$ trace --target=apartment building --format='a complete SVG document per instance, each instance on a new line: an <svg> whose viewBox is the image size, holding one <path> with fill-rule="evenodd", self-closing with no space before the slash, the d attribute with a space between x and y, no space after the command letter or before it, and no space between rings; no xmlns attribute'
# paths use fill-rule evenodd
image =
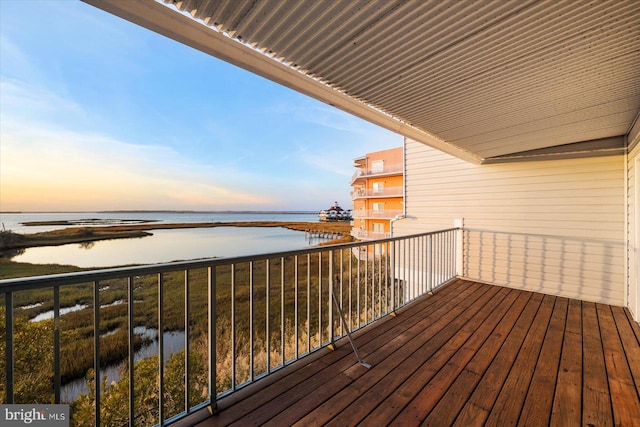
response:
<svg viewBox="0 0 640 427"><path fill-rule="evenodd" d="M390 149L369 153L362 157L354 159L354 165L357 170L353 176L351 184L353 188L352 195L354 209L352 213L353 219L352 236L362 240L383 238L391 236L394 219L404 214L404 185L403 146Z"/></svg>

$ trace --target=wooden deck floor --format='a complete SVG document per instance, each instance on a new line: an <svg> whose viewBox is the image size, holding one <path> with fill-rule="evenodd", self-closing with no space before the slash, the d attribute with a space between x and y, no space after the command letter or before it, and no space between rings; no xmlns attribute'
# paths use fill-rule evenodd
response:
<svg viewBox="0 0 640 427"><path fill-rule="evenodd" d="M626 309L459 280L455 281L399 311L397 317L387 317L355 335L361 354L372 367L368 369L358 363L347 341L341 341L336 351L322 350L220 401L218 413L200 422L197 426L239 425L321 425L344 426L420 425L571 426L640 425L640 329Z"/></svg>

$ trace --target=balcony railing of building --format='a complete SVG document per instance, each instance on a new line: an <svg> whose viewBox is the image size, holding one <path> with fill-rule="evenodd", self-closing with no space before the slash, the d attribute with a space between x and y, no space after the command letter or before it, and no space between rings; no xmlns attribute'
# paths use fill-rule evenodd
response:
<svg viewBox="0 0 640 427"><path fill-rule="evenodd" d="M395 163L393 164L385 164L382 169L365 168L359 169L353 174L352 178L352 182L356 181L356 179L361 178L378 176L392 174L400 174L404 172L404 165L401 163Z"/></svg>
<svg viewBox="0 0 640 427"><path fill-rule="evenodd" d="M355 219L394 219L397 215L401 215L404 213L403 210L352 210L352 217Z"/></svg>
<svg viewBox="0 0 640 427"><path fill-rule="evenodd" d="M352 192L352 198L355 199L359 198L392 197L402 197L404 189L403 187L389 187L381 190L370 189L357 189Z"/></svg>
<svg viewBox="0 0 640 427"><path fill-rule="evenodd" d="M354 238L363 239L374 240L388 238L392 235L388 232L376 232L364 230L356 229L352 229L351 234Z"/></svg>
<svg viewBox="0 0 640 427"><path fill-rule="evenodd" d="M417 235L254 256L200 260L4 280L0 281L1 316L0 345L0 403L71 403L63 394L64 383L75 377L71 367L87 357L93 370L87 376L88 391L72 403L73 423L101 425L169 424L207 406L214 410L217 398L231 393L373 322L455 277L461 255L461 230L456 228ZM140 329L155 330L155 355L140 358L137 352L143 343L138 333ZM27 310L50 310L50 320L35 322L26 315ZM180 331L184 336L179 348L170 349L165 341L171 332ZM120 379L108 381L104 375L112 365L120 365ZM83 308L68 314L68 304L79 304ZM86 340L88 350L83 351L81 345Z"/></svg>

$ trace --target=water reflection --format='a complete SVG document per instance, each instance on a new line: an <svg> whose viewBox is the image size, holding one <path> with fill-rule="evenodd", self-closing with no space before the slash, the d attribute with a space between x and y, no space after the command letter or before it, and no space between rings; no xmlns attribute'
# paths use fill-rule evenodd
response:
<svg viewBox="0 0 640 427"><path fill-rule="evenodd" d="M158 341L158 333L157 329L140 326L134 328L134 333L149 341L134 354L134 361L138 361L142 359L158 355L159 346ZM165 364L168 360L169 356L183 349L184 345L185 335L184 331L168 331L163 334L163 352ZM61 397L63 402L73 402L81 394L89 394L89 392L86 378L80 378L62 386L61 389ZM126 365L126 361L111 365L100 370L100 378L107 376L107 384L119 381L121 373ZM108 336L108 333L101 336ZM115 330L110 333L115 333Z"/></svg>
<svg viewBox="0 0 640 427"><path fill-rule="evenodd" d="M84 242L79 244L80 246L80 248L87 250L92 248L95 246L95 242L93 241L89 241L91 242Z"/></svg>
<svg viewBox="0 0 640 427"><path fill-rule="evenodd" d="M77 304L70 307L63 307L59 309L59 313L61 316L69 313L85 309L89 306L85 304ZM43 320L48 320L54 318L54 310L50 310L39 314L33 318L28 321L32 322L39 322Z"/></svg>
<svg viewBox="0 0 640 427"><path fill-rule="evenodd" d="M296 231L278 227L218 227L214 228L159 230L152 231L153 235L141 238L123 239L90 242L90 246L74 244L51 247L27 248L24 252L13 257L13 261L41 264L54 264L73 265L81 267L103 267L136 264L148 264L202 258L241 256L299 249L318 244L318 239L307 239L304 232Z"/></svg>

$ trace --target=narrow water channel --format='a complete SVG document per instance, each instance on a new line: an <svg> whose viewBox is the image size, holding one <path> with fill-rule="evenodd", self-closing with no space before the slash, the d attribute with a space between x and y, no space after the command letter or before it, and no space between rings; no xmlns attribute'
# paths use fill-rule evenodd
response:
<svg viewBox="0 0 640 427"><path fill-rule="evenodd" d="M135 327L134 333L145 339L153 340L135 353L134 360L136 361L153 356L158 354L158 350L157 329L142 327ZM184 331L169 331L164 333L163 338L164 357L165 363L170 355L180 351L184 348L184 343L185 335ZM61 400L64 402L74 402L80 394L88 394L89 392L86 379L80 378L62 386L61 391ZM120 380L120 373L127 362L125 361L101 369L100 378L107 376L107 384Z"/></svg>

